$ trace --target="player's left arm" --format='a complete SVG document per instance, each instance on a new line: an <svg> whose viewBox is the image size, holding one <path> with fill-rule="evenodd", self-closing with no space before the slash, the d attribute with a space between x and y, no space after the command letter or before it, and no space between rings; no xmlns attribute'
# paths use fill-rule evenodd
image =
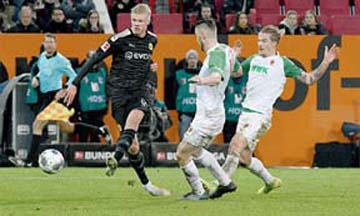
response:
<svg viewBox="0 0 360 216"><path fill-rule="evenodd" d="M217 85L224 79L226 67L226 57L224 52L218 51L213 51L209 53L209 64L208 62L210 73L211 74L205 77L195 76L188 80L191 82L197 83L199 85L207 85L212 86Z"/></svg>
<svg viewBox="0 0 360 216"><path fill-rule="evenodd" d="M301 74L295 77L297 79L303 83L310 85L318 81L325 73L329 65L337 58L338 54L338 49L336 45L337 44L333 44L329 50L327 46L325 48L323 61L321 63L316 69L308 73L303 71L302 70Z"/></svg>

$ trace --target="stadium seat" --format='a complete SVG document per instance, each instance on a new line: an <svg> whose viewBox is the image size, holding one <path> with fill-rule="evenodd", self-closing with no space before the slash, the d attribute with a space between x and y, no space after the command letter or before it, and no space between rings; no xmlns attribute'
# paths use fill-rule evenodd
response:
<svg viewBox="0 0 360 216"><path fill-rule="evenodd" d="M320 15L322 15L322 14L330 16L335 15L350 15L350 11L349 0L320 0Z"/></svg>
<svg viewBox="0 0 360 216"><path fill-rule="evenodd" d="M285 0L284 3L285 3L285 7L286 11L290 10L294 10L299 14L305 14L305 11L316 8L314 6L314 0Z"/></svg>
<svg viewBox="0 0 360 216"><path fill-rule="evenodd" d="M215 11L216 13L220 13L221 9L224 4L224 0L215 0L214 3L215 7Z"/></svg>
<svg viewBox="0 0 360 216"><path fill-rule="evenodd" d="M279 0L256 0L254 4L256 5L254 5L257 14L280 14L280 9Z"/></svg>
<svg viewBox="0 0 360 216"><path fill-rule="evenodd" d="M184 33L183 32L183 18L182 14L176 13L172 13L174 14L154 14L152 18L153 22L154 30L155 33L172 34Z"/></svg>
<svg viewBox="0 0 360 216"><path fill-rule="evenodd" d="M336 35L347 34L360 34L360 16L351 16L337 15L331 17L331 33Z"/></svg>
<svg viewBox="0 0 360 216"><path fill-rule="evenodd" d="M226 14L225 20L226 28L226 32L228 32L230 28L234 23L236 19L236 14Z"/></svg>
<svg viewBox="0 0 360 216"><path fill-rule="evenodd" d="M358 15L359 17L360 13L360 0L354 0L355 15Z"/></svg>
<svg viewBox="0 0 360 216"><path fill-rule="evenodd" d="M117 32L119 32L125 29L126 28L130 27L131 23L130 13L119 13L118 15L117 13L116 29Z"/></svg>
<svg viewBox="0 0 360 216"><path fill-rule="evenodd" d="M322 16L318 16L320 21L324 28L329 29L330 29L331 25L331 17L330 17L326 15L320 15Z"/></svg>
<svg viewBox="0 0 360 216"><path fill-rule="evenodd" d="M186 30L189 32L191 32L191 29L196 25L198 18L198 13L187 13L186 16L186 20L187 20L189 24L188 28L190 28Z"/></svg>
<svg viewBox="0 0 360 216"><path fill-rule="evenodd" d="M262 26L271 25L275 25L277 26L282 21L284 17L283 15L275 14L261 14L263 15L258 15L257 19L258 23Z"/></svg>

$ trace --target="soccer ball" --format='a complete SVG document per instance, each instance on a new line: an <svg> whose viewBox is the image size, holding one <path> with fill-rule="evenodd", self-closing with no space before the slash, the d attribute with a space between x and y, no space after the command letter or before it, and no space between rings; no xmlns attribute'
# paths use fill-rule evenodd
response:
<svg viewBox="0 0 360 216"><path fill-rule="evenodd" d="M58 150L54 149L45 149L39 156L38 162L41 169L41 170L48 174L53 174L57 173L64 167L64 163L65 163L63 155Z"/></svg>

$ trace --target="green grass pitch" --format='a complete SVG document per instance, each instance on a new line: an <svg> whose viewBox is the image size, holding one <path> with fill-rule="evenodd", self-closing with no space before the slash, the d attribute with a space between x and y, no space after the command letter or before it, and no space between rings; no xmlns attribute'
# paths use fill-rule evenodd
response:
<svg viewBox="0 0 360 216"><path fill-rule="evenodd" d="M56 175L46 175L36 168L27 169L23 168L0 168L0 216L30 215L35 216L55 216L59 215L74 216L106 215L142 216L151 215L158 216L179 215L183 216L212 215L221 216L232 215L247 216L252 215L265 216L269 215L280 216L305 216L309 215L340 216L360 216L360 169L313 169L309 170L293 169L271 169L269 171L283 180L283 187L267 195L256 195L257 189L262 186L262 182L245 169L239 169L233 178L238 186L238 190L217 200L195 201L187 201L177 199L190 190L179 168L148 168L147 173L154 184L170 189L173 194L169 197L152 197L144 191L132 170L128 168L120 168L113 177L105 177L104 169L94 168L66 168ZM201 174L206 180L211 180L209 173L204 169L200 169Z"/></svg>

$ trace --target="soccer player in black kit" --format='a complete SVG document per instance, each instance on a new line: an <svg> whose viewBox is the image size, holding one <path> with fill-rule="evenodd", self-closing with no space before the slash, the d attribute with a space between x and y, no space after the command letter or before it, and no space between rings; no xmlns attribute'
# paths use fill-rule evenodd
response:
<svg viewBox="0 0 360 216"><path fill-rule="evenodd" d="M156 35L146 30L150 21L151 11L148 5L144 4L137 4L131 11L131 28L125 30L113 36L102 44L93 56L83 66L71 86L67 89L65 100L68 105L71 104L76 94L79 83L93 65L112 54L113 59L109 77L107 81L107 91L112 103L112 114L117 123L121 125L122 129L121 136L117 143L116 149L113 157L107 158L106 163L107 167L105 175L112 176L117 168L119 162L126 152L129 157L129 162L136 172L146 191L154 196L165 196L170 195L169 191L165 189L157 187L149 181L144 169L144 157L140 149L136 134L140 123L149 110L150 102L146 85L150 70L154 70L156 63L152 64L151 57L157 41Z"/></svg>

